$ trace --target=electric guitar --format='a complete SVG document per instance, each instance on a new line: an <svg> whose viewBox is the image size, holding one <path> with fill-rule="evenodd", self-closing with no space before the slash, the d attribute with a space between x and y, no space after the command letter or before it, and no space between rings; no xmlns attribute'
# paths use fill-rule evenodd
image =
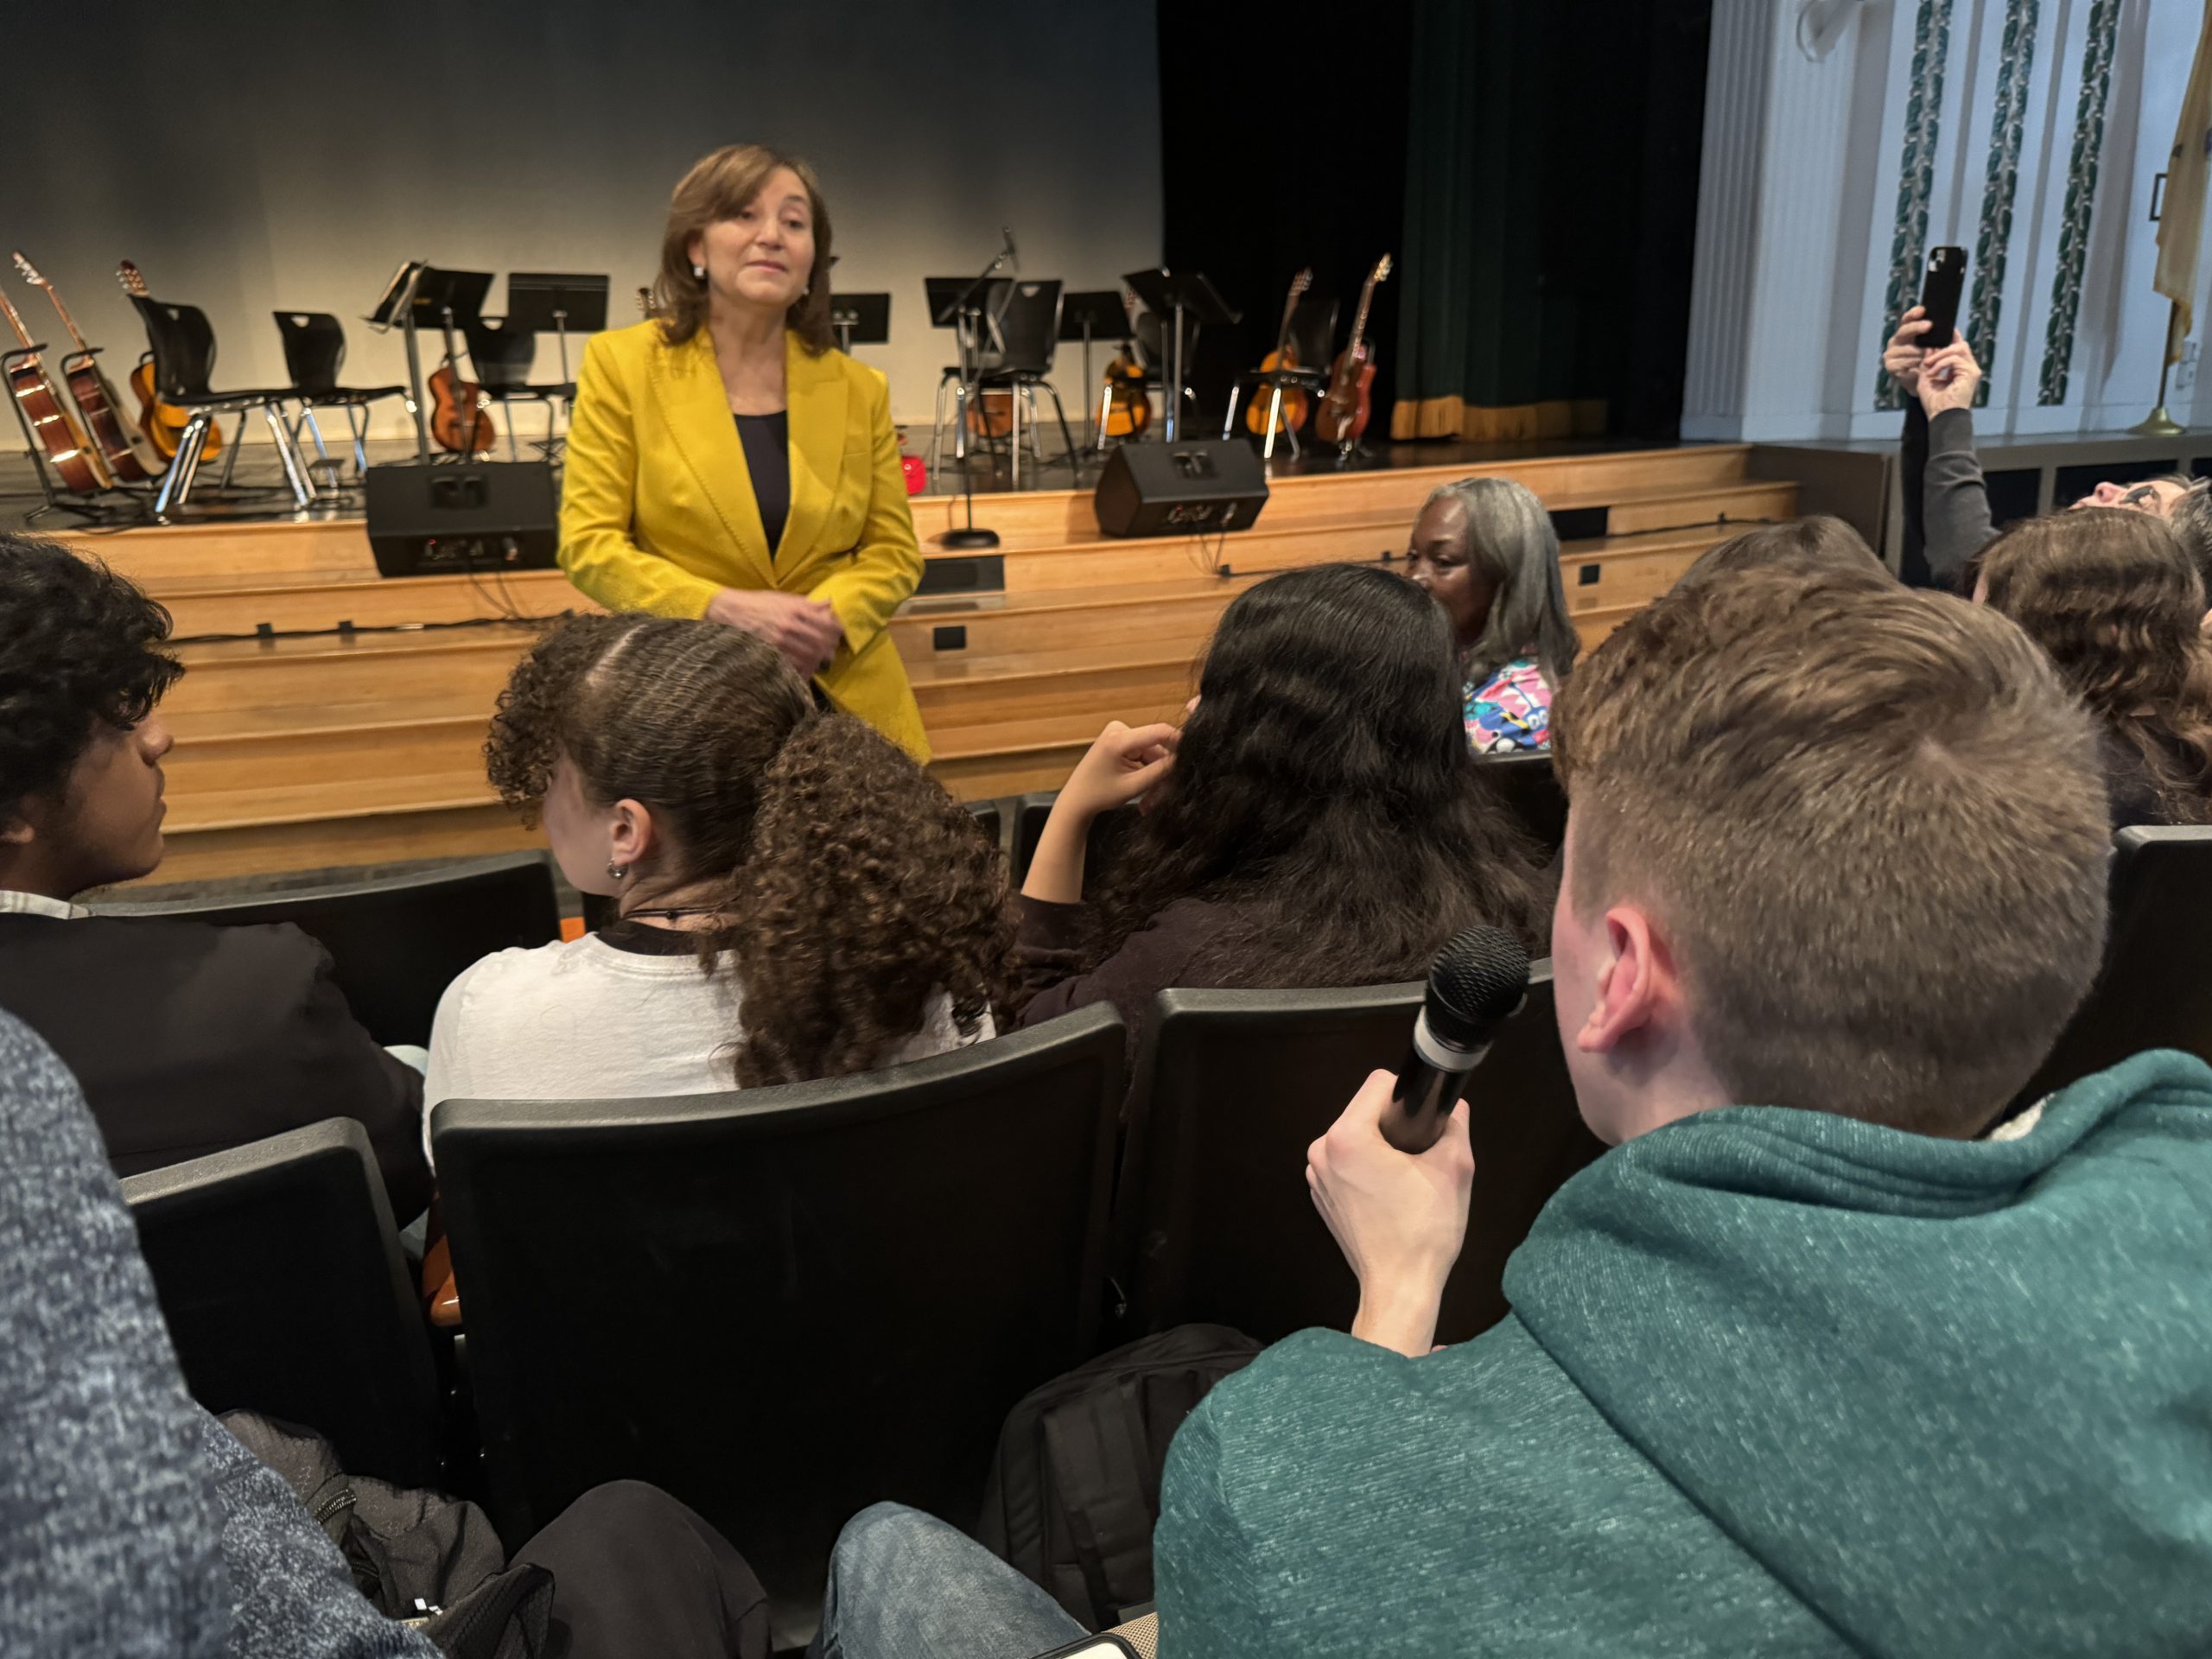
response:
<svg viewBox="0 0 2212 1659"><path fill-rule="evenodd" d="M1348 343L1333 364L1329 387L1315 416L1315 435L1347 452L1360 440L1371 419L1371 390L1376 370L1376 349L1364 336L1374 289L1390 276L1392 257L1385 252L1365 281Z"/></svg>
<svg viewBox="0 0 2212 1659"><path fill-rule="evenodd" d="M106 469L68 413L35 349L35 344L10 301L0 291L0 309L27 353L16 360L6 372L10 391L67 491L88 495L113 486Z"/></svg>
<svg viewBox="0 0 2212 1659"><path fill-rule="evenodd" d="M183 430L192 418L189 411L160 398L153 364L149 356L135 367L127 381L139 400L138 427L163 462L175 458ZM136 264L128 259L119 262L117 278L126 293L134 298L149 298L146 283ZM219 423L210 420L200 454L203 459L219 454L223 445Z"/></svg>
<svg viewBox="0 0 2212 1659"><path fill-rule="evenodd" d="M124 417L120 397L99 365L96 358L56 290L19 251L11 256L20 272L31 285L45 289L76 350L64 359L64 380L92 442L115 480L126 482L143 482L160 475L165 467L149 442Z"/></svg>
<svg viewBox="0 0 2212 1659"><path fill-rule="evenodd" d="M1291 335L1293 320L1299 302L1312 283L1313 273L1310 268L1299 270L1289 285L1276 347L1263 359L1260 369L1262 374L1301 366ZM1294 433L1305 423L1309 410L1309 399L1304 391L1287 386L1281 391L1279 429ZM1265 435L1269 426L1266 406L1272 399L1260 396L1256 390L1244 413L1248 430L1255 435Z"/></svg>

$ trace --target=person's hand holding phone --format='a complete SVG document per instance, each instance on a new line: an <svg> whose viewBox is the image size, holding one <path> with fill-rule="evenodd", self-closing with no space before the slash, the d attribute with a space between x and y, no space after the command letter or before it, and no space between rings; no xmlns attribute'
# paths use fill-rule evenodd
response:
<svg viewBox="0 0 2212 1659"><path fill-rule="evenodd" d="M1884 351L1882 366L1907 397L1916 396L1925 352L1922 340L1932 327L1923 307L1916 304L1906 311Z"/></svg>
<svg viewBox="0 0 2212 1659"><path fill-rule="evenodd" d="M1959 335L1950 345L1928 352L1919 366L1916 395L1929 420L1945 410L1971 409L1984 373L1963 335Z"/></svg>

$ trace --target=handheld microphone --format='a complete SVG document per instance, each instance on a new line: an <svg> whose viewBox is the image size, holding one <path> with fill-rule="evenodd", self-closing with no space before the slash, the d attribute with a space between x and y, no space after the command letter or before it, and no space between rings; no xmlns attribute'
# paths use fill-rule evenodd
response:
<svg viewBox="0 0 2212 1659"><path fill-rule="evenodd" d="M1519 1010L1526 1000L1530 965L1524 948L1510 933L1493 926L1476 926L1456 935L1439 953L1429 974L1425 1000L1393 1096L1381 1116L1381 1131L1392 1146L1408 1154L1424 1154L1440 1140L1467 1077L1486 1054L1497 1026Z"/></svg>

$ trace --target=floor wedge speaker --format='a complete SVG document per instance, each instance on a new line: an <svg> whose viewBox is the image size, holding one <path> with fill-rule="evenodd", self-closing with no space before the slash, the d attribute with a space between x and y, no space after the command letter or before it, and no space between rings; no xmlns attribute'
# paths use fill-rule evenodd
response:
<svg viewBox="0 0 2212 1659"><path fill-rule="evenodd" d="M379 574L393 576L554 568L557 545L556 510L551 469L546 462L410 463L372 466L365 474L367 533Z"/></svg>
<svg viewBox="0 0 2212 1659"><path fill-rule="evenodd" d="M1096 486L1094 505L1098 525L1108 535L1125 537L1219 532L1248 527L1255 521L1270 493L1258 454L1243 439L1169 442L1134 442L1122 444L1113 452Z"/></svg>

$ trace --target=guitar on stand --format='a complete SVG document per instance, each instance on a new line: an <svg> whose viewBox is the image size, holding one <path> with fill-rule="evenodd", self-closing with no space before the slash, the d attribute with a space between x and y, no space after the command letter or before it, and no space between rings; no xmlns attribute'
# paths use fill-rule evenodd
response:
<svg viewBox="0 0 2212 1659"><path fill-rule="evenodd" d="M189 412L159 397L153 361L149 353L129 375L129 385L139 399L138 429L164 464L175 457L183 429L190 423ZM135 299L149 298L147 284L136 264L126 259L118 263L118 279L126 294ZM211 422L207 428L204 445L200 452L203 460L220 453L223 444L219 423Z"/></svg>
<svg viewBox="0 0 2212 1659"><path fill-rule="evenodd" d="M114 483L97 453L91 449L42 365L38 348L10 301L0 292L0 307L21 347L0 357L18 416L35 457L41 459L41 485L45 486L44 467L50 466L67 493L86 497L112 487Z"/></svg>
<svg viewBox="0 0 2212 1659"><path fill-rule="evenodd" d="M1328 388L1314 418L1315 433L1322 441L1338 445L1340 461L1348 459L1360 442L1371 419L1371 391L1377 367L1374 345L1364 337L1374 289L1391 275L1392 257L1385 252L1366 279L1346 346L1335 359Z"/></svg>
<svg viewBox="0 0 2212 1659"><path fill-rule="evenodd" d="M88 346L57 291L18 251L11 257L26 281L47 293L76 349L62 359L63 379L87 431L114 479L122 482L148 482L165 470L165 464L143 434L130 425L123 414L120 397L96 362L96 349Z"/></svg>
<svg viewBox="0 0 2212 1659"><path fill-rule="evenodd" d="M447 451L467 457L490 450L496 444L496 435L487 412L488 402L479 382L461 378L453 315L449 307L442 314L446 359L429 378L428 385L433 404L431 431L437 443Z"/></svg>
<svg viewBox="0 0 2212 1659"><path fill-rule="evenodd" d="M1274 385L1267 401L1273 412L1263 412L1262 399L1255 394L1244 412L1248 431L1256 436L1268 437L1278 432L1294 435L1306 422L1310 402L1306 393L1295 387ZM1263 376L1301 366L1292 337L1292 324L1298 305L1312 283L1313 271L1309 268L1298 271L1289 285L1276 347L1263 359L1259 372Z"/></svg>
<svg viewBox="0 0 2212 1659"><path fill-rule="evenodd" d="M1104 436L1124 439L1140 437L1152 421L1150 398L1135 340L1140 302L1133 289L1123 284L1122 302L1128 329L1121 350L1105 369L1100 429Z"/></svg>

